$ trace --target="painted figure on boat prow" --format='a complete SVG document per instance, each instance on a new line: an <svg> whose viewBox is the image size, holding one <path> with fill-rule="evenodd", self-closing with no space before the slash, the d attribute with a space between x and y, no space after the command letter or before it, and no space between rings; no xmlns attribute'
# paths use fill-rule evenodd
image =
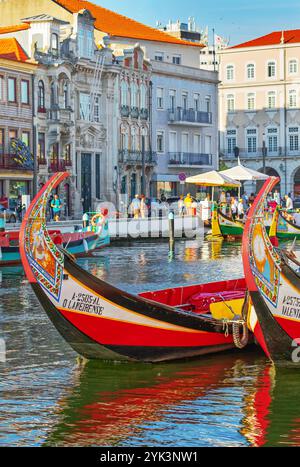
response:
<svg viewBox="0 0 300 467"><path fill-rule="evenodd" d="M26 274L40 302L51 320L62 335L76 351L85 357L109 360L118 360L156 362L197 356L227 350L236 346L240 348L247 344L246 323L242 316L243 306L246 288L244 279L231 280L210 284L204 284L181 287L135 295L123 291L97 278L81 268L64 250L55 245L48 233L45 218L47 199L51 192L68 174L58 173L52 177L42 189L30 206L23 221L20 234L20 247L22 260ZM43 238L44 253L35 247L36 232Z"/></svg>
<svg viewBox="0 0 300 467"><path fill-rule="evenodd" d="M271 176L265 183L251 209L245 228L243 239L243 259L246 282L251 298L252 305L248 317L249 328L254 332L256 338L268 357L278 364L283 363L296 364L295 354L296 342L300 335L300 277L298 269L292 259L287 257L283 250L275 249L266 231L263 221L264 206L269 192L275 187L279 180Z"/></svg>

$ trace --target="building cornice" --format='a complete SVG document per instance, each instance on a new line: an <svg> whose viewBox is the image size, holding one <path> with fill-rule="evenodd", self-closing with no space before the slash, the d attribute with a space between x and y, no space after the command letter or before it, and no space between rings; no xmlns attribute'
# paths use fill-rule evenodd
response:
<svg viewBox="0 0 300 467"><path fill-rule="evenodd" d="M5 59L0 57L0 67L14 71L19 72L26 72L31 74L35 73L38 67L37 63L24 62L20 62L13 60Z"/></svg>

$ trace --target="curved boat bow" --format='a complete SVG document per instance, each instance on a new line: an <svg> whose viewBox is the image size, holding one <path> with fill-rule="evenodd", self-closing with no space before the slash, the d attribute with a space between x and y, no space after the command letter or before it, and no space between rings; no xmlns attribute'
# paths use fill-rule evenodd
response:
<svg viewBox="0 0 300 467"><path fill-rule="evenodd" d="M278 178L270 177L265 183L251 209L245 228L243 239L243 259L246 282L250 293L252 304L248 317L249 328L254 332L257 339L267 356L275 362L295 362L295 352L300 334L300 278L295 269L289 265L285 254L275 249L268 236L262 219L264 208L268 194L278 182Z"/></svg>
<svg viewBox="0 0 300 467"><path fill-rule="evenodd" d="M40 302L57 329L75 350L85 357L115 360L130 360L150 362L168 360L196 356L228 349L233 347L240 321L236 323L229 322L224 325L224 319L214 319L209 312L209 300L221 302L221 291L234 298L238 298L239 306L245 291L245 283L243 279L177 289L146 294L138 296L127 293L91 275L76 264L72 257L53 243L47 231L45 217L47 199L51 192L68 174L58 173L51 178L32 203L23 221L20 233L20 247L22 260L26 274ZM196 308L192 303L187 307L187 288L194 296L198 291L198 308L201 301L201 310L197 312L189 311ZM174 303L175 295L185 301ZM232 310L231 305L224 304L224 308Z"/></svg>

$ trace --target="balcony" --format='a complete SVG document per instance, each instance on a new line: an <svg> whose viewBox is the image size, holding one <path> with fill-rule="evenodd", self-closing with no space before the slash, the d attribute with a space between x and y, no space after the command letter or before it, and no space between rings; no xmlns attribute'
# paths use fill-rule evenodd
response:
<svg viewBox="0 0 300 467"><path fill-rule="evenodd" d="M168 114L169 124L179 124L197 126L203 126L212 124L212 113L210 112L199 111L192 109L184 109L180 107L175 108L177 109L169 109Z"/></svg>
<svg viewBox="0 0 300 467"><path fill-rule="evenodd" d="M139 108L137 107L131 107L131 109L130 113L131 117L137 119L139 116Z"/></svg>
<svg viewBox="0 0 300 467"><path fill-rule="evenodd" d="M39 167L46 166L47 164L47 159L44 157L38 157L37 162Z"/></svg>
<svg viewBox="0 0 300 467"><path fill-rule="evenodd" d="M67 169L68 168L72 166L72 161L69 159L59 159L55 160L51 160L48 167L49 173L53 173L57 172L66 171Z"/></svg>
<svg viewBox="0 0 300 467"><path fill-rule="evenodd" d="M236 153L230 152L220 152L220 158L225 161L232 162L237 162L238 158L245 160L258 160L263 161L263 148L259 147L255 152L250 151L246 148L237 148ZM269 160L276 159L288 159L286 158L292 159L300 157L300 145L298 149L292 150L288 147L278 147L278 151L271 151L266 148L265 158Z"/></svg>
<svg viewBox="0 0 300 467"><path fill-rule="evenodd" d="M168 165L173 167L188 166L212 166L212 155L210 154L193 153L177 152L168 152L169 160Z"/></svg>
<svg viewBox="0 0 300 467"><path fill-rule="evenodd" d="M124 164L131 165L140 165L142 164L143 156L142 151L128 150L119 150L119 162ZM156 153L151 151L145 151L144 156L144 158L145 164L152 165L156 165Z"/></svg>
<svg viewBox="0 0 300 467"><path fill-rule="evenodd" d="M140 111L140 118L144 120L148 120L149 116L149 114L148 109L144 108L143 107Z"/></svg>
<svg viewBox="0 0 300 467"><path fill-rule="evenodd" d="M128 105L122 105L121 108L121 117L129 117L130 111L130 109Z"/></svg>
<svg viewBox="0 0 300 467"><path fill-rule="evenodd" d="M31 168L22 166L22 165L14 160L15 156L15 154L0 154L0 169L12 170L23 171L33 171L33 167Z"/></svg>

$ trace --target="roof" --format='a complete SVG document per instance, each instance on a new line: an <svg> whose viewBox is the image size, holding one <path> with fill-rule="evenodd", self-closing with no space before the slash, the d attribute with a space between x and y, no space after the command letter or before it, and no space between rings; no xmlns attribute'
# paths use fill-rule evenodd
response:
<svg viewBox="0 0 300 467"><path fill-rule="evenodd" d="M203 45L199 43L193 43L189 41L185 41L172 36L162 31L143 24L117 13L85 0L52 0L57 4L61 6L71 13L77 13L84 9L88 9L95 19L95 28L112 36L123 37L143 40L160 42L199 47L203 48Z"/></svg>
<svg viewBox="0 0 300 467"><path fill-rule="evenodd" d="M0 39L0 58L3 58L20 62L26 62L30 59L29 58L21 46L15 38L7 38L3 39Z"/></svg>
<svg viewBox="0 0 300 467"><path fill-rule="evenodd" d="M22 24L14 25L10 26L0 27L0 34L5 34L17 32L24 30L26 30L30 28L30 25L28 24L24 24L24 23Z"/></svg>
<svg viewBox="0 0 300 467"><path fill-rule="evenodd" d="M37 15L21 19L26 23L39 22L47 21L51 21L63 24L68 24L67 22L59 19L51 15L45 14L39 14L41 15ZM27 25L27 26L31 27L28 25Z"/></svg>
<svg viewBox="0 0 300 467"><path fill-rule="evenodd" d="M300 29L295 29L297 30L276 31L243 43L230 47L231 49L235 48L258 47L263 46L280 45L281 43L288 44L296 43L300 43ZM283 43L282 41L283 38Z"/></svg>

